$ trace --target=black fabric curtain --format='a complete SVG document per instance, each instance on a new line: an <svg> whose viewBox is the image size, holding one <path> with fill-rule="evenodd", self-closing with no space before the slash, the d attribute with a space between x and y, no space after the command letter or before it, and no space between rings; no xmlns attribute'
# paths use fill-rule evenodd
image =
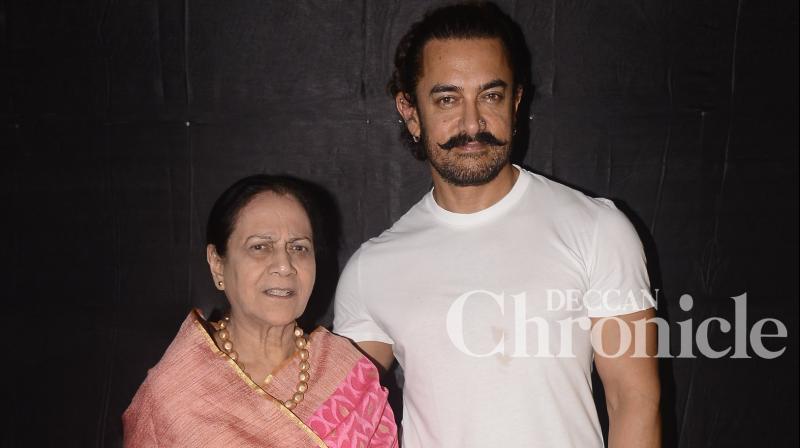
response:
<svg viewBox="0 0 800 448"><path fill-rule="evenodd" d="M338 239L338 252L324 261L310 319L326 325L332 320L328 307L338 271L361 242L388 227L431 187L426 164L415 161L399 141L400 124L385 88L398 38L436 1L217 1L205 0L75 1L14 0L0 3L0 72L4 104L1 134L4 247L4 402L13 412L3 420L2 446L120 446L122 413L150 367L156 363L191 306L209 311L222 305L205 265L204 223L213 199L235 179L255 172L288 173L316 182L331 200L327 218ZM534 86L520 119L522 144L516 163L589 193L613 199L634 222L646 246L653 285L659 292L659 315L671 321L673 354L680 345L677 322L719 316L734 322L734 297L747 293L747 325L768 316L783 321L789 337L765 340L768 348L787 348L776 360L696 357L663 360L665 446L797 446L798 392L797 322L798 310L798 5L796 1L503 1L497 2L523 28L531 54ZM732 346L735 334L712 324L710 335L714 347ZM678 307L684 293L695 299L690 312Z"/></svg>

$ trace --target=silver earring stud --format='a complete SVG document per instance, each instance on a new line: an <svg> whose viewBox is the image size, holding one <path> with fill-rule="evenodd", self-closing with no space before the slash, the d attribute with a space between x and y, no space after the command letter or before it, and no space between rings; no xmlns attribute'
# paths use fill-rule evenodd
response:
<svg viewBox="0 0 800 448"><path fill-rule="evenodd" d="M419 136L413 135L412 134L412 139L414 143L418 143L420 139Z"/></svg>

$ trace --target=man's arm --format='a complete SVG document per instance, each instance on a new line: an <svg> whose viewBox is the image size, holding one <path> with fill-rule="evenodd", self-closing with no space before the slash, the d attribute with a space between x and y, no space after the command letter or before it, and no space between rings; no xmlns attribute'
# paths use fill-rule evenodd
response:
<svg viewBox="0 0 800 448"><path fill-rule="evenodd" d="M361 342L357 342L357 345L362 352L376 364L383 373L389 370L394 360L392 345L386 343L374 341L363 341Z"/></svg>
<svg viewBox="0 0 800 448"><path fill-rule="evenodd" d="M661 446L661 425L659 408L660 390L657 361L657 327L655 323L648 323L643 334L637 335L634 322L638 320L649 319L655 316L654 308L610 318L599 327L593 329L593 345L595 349L595 364L604 387L609 420L609 433L608 442L610 448L629 448L636 447L657 448ZM627 327L631 337L625 350L620 349L622 326ZM633 357L637 343L644 348L647 356ZM593 318L591 323L594 327L604 318ZM619 352L621 356L614 356Z"/></svg>

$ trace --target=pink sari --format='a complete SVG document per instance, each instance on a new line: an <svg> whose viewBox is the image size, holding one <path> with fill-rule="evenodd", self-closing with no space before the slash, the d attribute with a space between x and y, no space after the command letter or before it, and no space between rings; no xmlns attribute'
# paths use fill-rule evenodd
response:
<svg viewBox="0 0 800 448"><path fill-rule="evenodd" d="M387 391L379 386L376 368L346 340L320 328L311 333L308 346L311 364L309 388L303 401L292 411L284 407L281 400L291 397L297 381L299 359L296 355L288 360L261 386L256 384L216 346L200 313L195 310L184 321L177 335L158 364L151 369L123 416L125 447L181 446L198 447L393 447L397 446L397 430L391 408L387 404Z"/></svg>

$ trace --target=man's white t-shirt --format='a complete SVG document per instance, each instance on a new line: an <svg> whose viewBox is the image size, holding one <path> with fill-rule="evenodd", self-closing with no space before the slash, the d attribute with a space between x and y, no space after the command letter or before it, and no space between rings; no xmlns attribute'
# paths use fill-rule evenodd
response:
<svg viewBox="0 0 800 448"><path fill-rule="evenodd" d="M403 447L603 447L603 441L591 389L592 350L589 318L628 314L653 306L642 246L629 220L608 200L591 198L560 184L516 167L521 172L511 191L493 206L473 214L456 214L439 207L430 191L388 230L363 244L349 261L342 274L336 293L334 331L355 341L378 341L391 344L405 377L403 396Z"/></svg>

